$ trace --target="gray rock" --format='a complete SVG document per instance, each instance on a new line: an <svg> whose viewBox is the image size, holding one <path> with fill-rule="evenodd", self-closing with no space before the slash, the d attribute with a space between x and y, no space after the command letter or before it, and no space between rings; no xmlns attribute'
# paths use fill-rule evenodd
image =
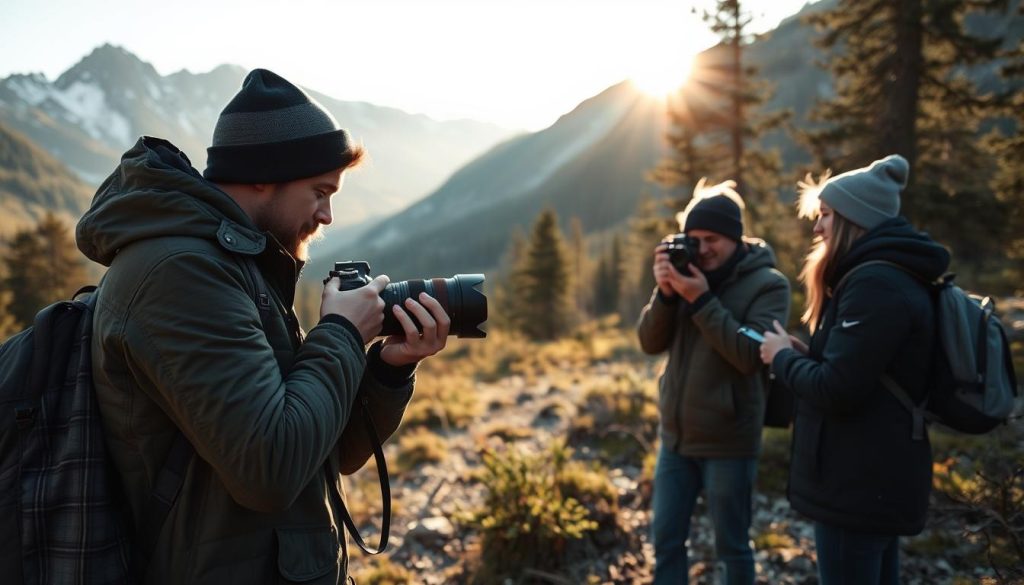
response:
<svg viewBox="0 0 1024 585"><path fill-rule="evenodd" d="M455 533L454 527L448 519L444 517L429 517L413 525L406 534L407 539L418 543L429 549L441 550L445 544L451 540Z"/></svg>

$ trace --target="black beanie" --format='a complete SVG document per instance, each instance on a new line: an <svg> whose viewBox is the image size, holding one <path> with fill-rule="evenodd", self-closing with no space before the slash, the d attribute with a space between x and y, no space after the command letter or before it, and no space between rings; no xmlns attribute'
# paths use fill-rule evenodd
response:
<svg viewBox="0 0 1024 585"><path fill-rule="evenodd" d="M207 180L224 183L280 183L319 175L348 165L352 159L352 141L347 132L340 128L331 114L299 88L271 71L257 68L247 75L240 90L220 114L214 131L212 145L208 150L207 166L203 174Z"/></svg>
<svg viewBox="0 0 1024 585"><path fill-rule="evenodd" d="M694 229L701 229L710 231L720 234L736 241L741 241L743 233L741 210L738 204L726 195L718 194L702 198L691 207L686 214L683 231L688 232Z"/></svg>

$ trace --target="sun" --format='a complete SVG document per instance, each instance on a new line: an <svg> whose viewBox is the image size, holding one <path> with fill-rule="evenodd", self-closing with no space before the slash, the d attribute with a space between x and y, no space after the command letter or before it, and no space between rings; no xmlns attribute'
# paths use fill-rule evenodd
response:
<svg viewBox="0 0 1024 585"><path fill-rule="evenodd" d="M629 78L637 88L647 94L656 97L664 97L672 93L685 84L691 73L695 55L691 54L687 57L676 55L677 58L646 59L637 64Z"/></svg>

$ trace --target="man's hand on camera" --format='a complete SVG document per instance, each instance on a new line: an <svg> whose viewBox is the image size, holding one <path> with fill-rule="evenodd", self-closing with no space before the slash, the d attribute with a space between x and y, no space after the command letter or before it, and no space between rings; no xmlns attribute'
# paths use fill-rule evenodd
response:
<svg viewBox="0 0 1024 585"><path fill-rule="evenodd" d="M677 296L671 282L671 275L670 271L672 267L667 250L667 243L663 242L655 248L653 270L653 274L662 296L669 297Z"/></svg>
<svg viewBox="0 0 1024 585"><path fill-rule="evenodd" d="M692 263L688 265L690 275L682 274L669 262L669 282L676 294L683 297L686 301L692 303L697 300L700 296L709 290L709 284L704 274Z"/></svg>
<svg viewBox="0 0 1024 585"><path fill-rule="evenodd" d="M383 325L385 301L379 296L389 282L389 278L385 275L379 275L366 285L352 290L344 291L339 290L340 282L339 277L333 277L326 283L322 296L320 314L321 318L328 314L337 314L347 319L359 330L363 344L367 343L379 334Z"/></svg>
<svg viewBox="0 0 1024 585"><path fill-rule="evenodd" d="M410 298L405 301L405 309L397 305L393 307L395 317L403 328L404 334L388 336L379 355L384 362L394 366L401 366L414 363L437 353L445 347L450 325L450 318L438 301L426 293L421 293L418 301ZM417 329L415 324L408 313L412 313L422 326L422 335Z"/></svg>

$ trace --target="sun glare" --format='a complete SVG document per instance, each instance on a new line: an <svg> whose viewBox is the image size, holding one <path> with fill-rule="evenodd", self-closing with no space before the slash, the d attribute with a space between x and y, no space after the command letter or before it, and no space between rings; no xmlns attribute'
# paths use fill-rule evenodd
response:
<svg viewBox="0 0 1024 585"><path fill-rule="evenodd" d="M694 54L686 58L667 60L647 60L640 64L630 77L631 81L642 91L652 96L663 97L675 91L683 85L690 76L693 65Z"/></svg>

